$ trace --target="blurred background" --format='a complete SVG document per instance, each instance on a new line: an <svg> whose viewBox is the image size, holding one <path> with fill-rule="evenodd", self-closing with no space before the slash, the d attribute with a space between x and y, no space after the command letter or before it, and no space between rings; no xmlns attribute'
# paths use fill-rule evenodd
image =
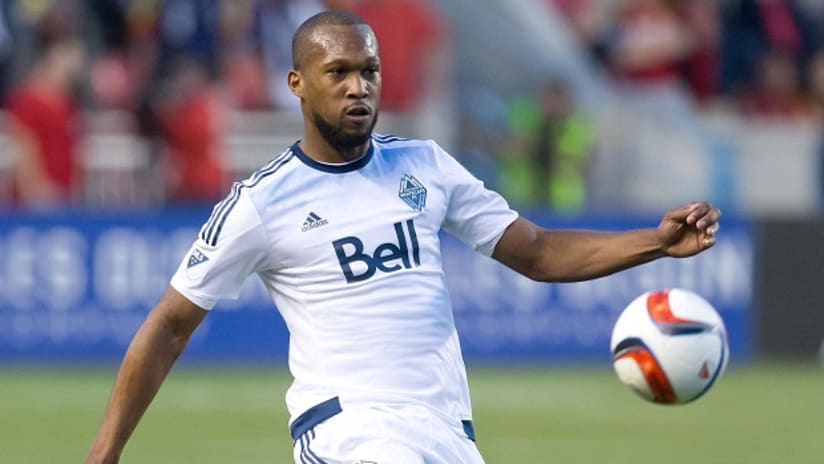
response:
<svg viewBox="0 0 824 464"><path fill-rule="evenodd" d="M656 449L674 462L785 462L781 449L796 449L795 462L819 462L821 423L800 400L819 397L824 357L824 321L819 280L824 258L824 1L803 0L0 0L0 399L0 462L56 462L55 454L79 461L99 421L117 364L134 332L160 295L203 222L234 180L243 178L302 137L299 105L286 86L293 32L304 19L327 8L351 9L372 24L380 43L384 86L378 130L408 137L433 138L523 214L548 227L619 229L654 226L664 210L695 199L708 199L724 211L720 240L712 250L688 261L663 260L607 278L567 285L534 284L444 236L445 264L476 400L476 416L486 421L488 441L479 443L490 462L543 462L547 448L570 462L597 462L604 455L586 455L602 448L612 462L647 462L633 451ZM138 434L134 462L227 462L227 450L251 453L238 462L287 462L289 444L281 395L290 381L285 370L287 331L262 288L251 278L237 301L222 302L198 330L180 363L191 368L167 385ZM673 287L693 289L718 308L728 327L732 352L731 371L710 396L684 412L639 411L610 372L609 334L620 309L645 290ZM253 422L214 430L215 441L192 435L197 460L168 442L185 427L162 425L188 416L199 432L218 403L230 405L221 423L253 415ZM763 421L773 424L721 442L709 424L743 430ZM626 414L642 418L641 430L657 439L654 446L625 431ZM549 392L539 400L501 402L501 393L521 385L526 399L537 390ZM705 447L671 453L686 429ZM60 442L45 446L33 437L51 423ZM589 447L593 434L571 435L601 423L600 446ZM759 448L751 437L769 430ZM786 410L760 410L766 402ZM73 428L55 417L70 417Z"/></svg>

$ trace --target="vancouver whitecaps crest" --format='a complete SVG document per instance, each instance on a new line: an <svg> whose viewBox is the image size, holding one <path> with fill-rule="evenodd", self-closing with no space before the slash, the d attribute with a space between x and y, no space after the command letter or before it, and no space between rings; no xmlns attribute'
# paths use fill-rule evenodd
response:
<svg viewBox="0 0 824 464"><path fill-rule="evenodd" d="M409 206L418 211L422 211L425 206L426 202L427 191L421 182L411 175L405 174L402 178L400 182L399 197L406 202Z"/></svg>

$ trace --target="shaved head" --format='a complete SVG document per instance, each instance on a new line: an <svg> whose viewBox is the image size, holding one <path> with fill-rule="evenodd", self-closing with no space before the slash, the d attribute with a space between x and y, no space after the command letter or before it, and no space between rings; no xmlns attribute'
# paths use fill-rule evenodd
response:
<svg viewBox="0 0 824 464"><path fill-rule="evenodd" d="M293 69L298 70L304 65L312 44L314 32L319 28L325 26L364 26L371 30L370 26L362 19L356 15L350 12L341 10L329 10L317 14L311 17L301 24L295 33L292 40L292 47Z"/></svg>
<svg viewBox="0 0 824 464"><path fill-rule="evenodd" d="M319 160L335 163L354 160L363 155L370 145L371 135L377 121L381 87L380 61L377 40L371 27L359 17L347 11L331 10L312 16L298 28L293 37L293 68L288 72L287 83L292 93L300 99L304 128L304 138L301 142L302 149L313 154Z"/></svg>

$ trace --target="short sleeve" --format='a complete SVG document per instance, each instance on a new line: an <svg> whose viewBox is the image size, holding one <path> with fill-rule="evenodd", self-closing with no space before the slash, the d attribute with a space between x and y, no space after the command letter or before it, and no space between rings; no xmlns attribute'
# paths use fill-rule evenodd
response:
<svg viewBox="0 0 824 464"><path fill-rule="evenodd" d="M215 207L211 216L202 229L197 239L183 259L171 280L172 287L201 308L210 310L222 299L236 299L241 287L248 275L266 270L269 257L267 239L257 211L245 192L239 189Z"/></svg>
<svg viewBox="0 0 824 464"><path fill-rule="evenodd" d="M449 201L443 228L480 253L490 256L507 227L517 219L518 213L511 209L506 201L500 194L485 187L482 181L476 178L450 155L436 145L439 162L448 190Z"/></svg>

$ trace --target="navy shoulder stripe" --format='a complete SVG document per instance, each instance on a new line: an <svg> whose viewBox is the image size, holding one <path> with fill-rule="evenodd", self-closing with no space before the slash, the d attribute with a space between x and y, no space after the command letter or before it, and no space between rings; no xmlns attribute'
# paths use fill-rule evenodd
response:
<svg viewBox="0 0 824 464"><path fill-rule="evenodd" d="M252 188L258 184L265 178L275 173L294 156L293 151L290 149L285 152L268 163L262 168L252 174L248 179L234 183L229 195L214 207L212 214L200 231L200 238L210 246L216 246L221 231L229 214L232 210L239 200L243 188Z"/></svg>
<svg viewBox="0 0 824 464"><path fill-rule="evenodd" d="M373 138L377 141L381 143L386 143L402 141L410 141L410 139L388 134L380 134L374 133Z"/></svg>

